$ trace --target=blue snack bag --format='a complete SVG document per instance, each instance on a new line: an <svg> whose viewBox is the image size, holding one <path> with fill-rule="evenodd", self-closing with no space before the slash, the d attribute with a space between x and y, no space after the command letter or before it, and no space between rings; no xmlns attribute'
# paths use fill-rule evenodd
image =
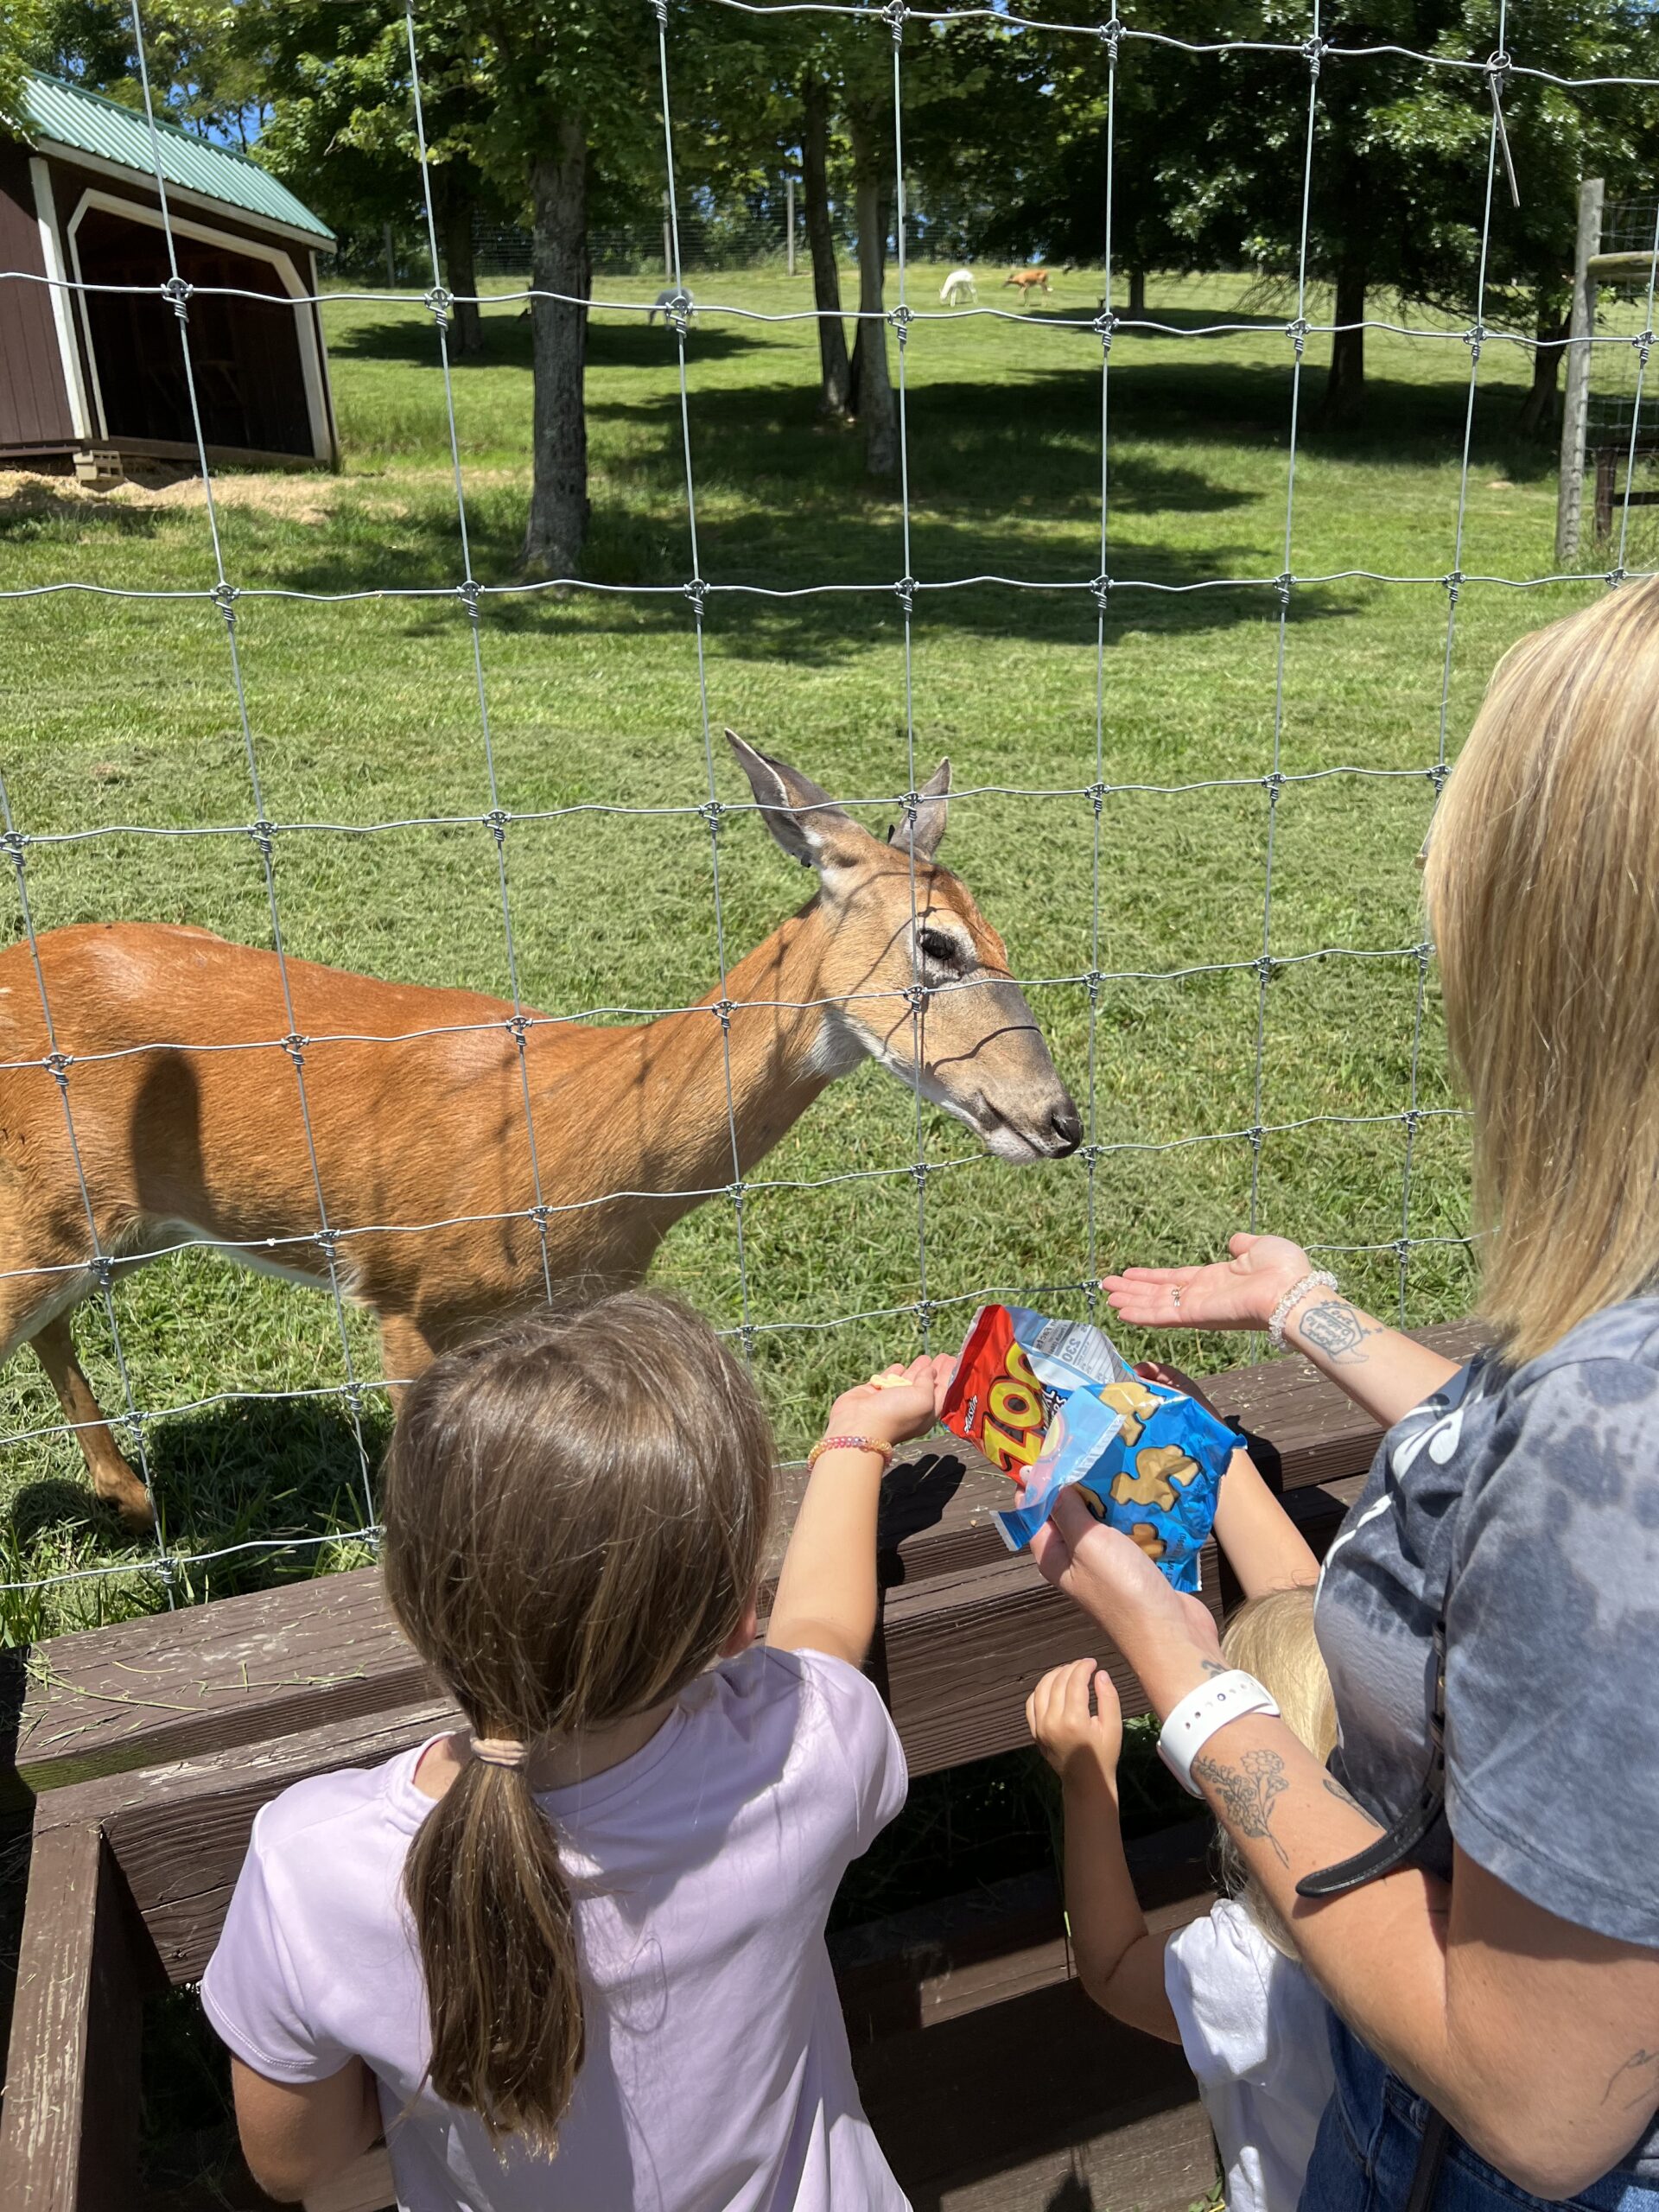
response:
<svg viewBox="0 0 1659 2212"><path fill-rule="evenodd" d="M1219 1483L1236 1441L1234 1433L1183 1393L1135 1375L1102 1332L1088 1325L1054 1321L1023 1307L987 1306L976 1313L941 1417L945 1427L977 1446L1020 1487L1020 1503L995 1516L1010 1550L1022 1548L1047 1518L1058 1489L1076 1484L1092 1512L1141 1544L1175 1588L1195 1594L1199 1586L1199 1554L1213 1522Z"/></svg>
<svg viewBox="0 0 1659 2212"><path fill-rule="evenodd" d="M1027 1545L1052 1509L1054 1492L1067 1482L1075 1483L1095 1516L1128 1535L1147 1553L1175 1589L1194 1595L1199 1591L1199 1554L1213 1524L1220 1481L1237 1442L1235 1433L1185 1395L1136 1376L1130 1382L1095 1388L1088 1393L1114 1425L1101 1447L1061 1453L1041 1496L1023 1494L1020 1508L995 1516L1011 1550ZM1084 1433L1078 1392L1065 1402L1067 1426Z"/></svg>

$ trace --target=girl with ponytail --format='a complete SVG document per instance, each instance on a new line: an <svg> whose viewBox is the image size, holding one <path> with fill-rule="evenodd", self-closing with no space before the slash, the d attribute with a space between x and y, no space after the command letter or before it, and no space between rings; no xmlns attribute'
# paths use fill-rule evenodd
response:
<svg viewBox="0 0 1659 2212"><path fill-rule="evenodd" d="M950 1363L919 1361L838 1399L785 1557L764 1646L755 1641L760 1584L774 1505L773 1443L753 1384L705 1323L671 1300L638 1292L514 1326L435 1361L404 1395L386 1468L385 1592L400 1624L460 1707L467 1726L381 1764L302 1783L262 1810L202 1998L232 2056L242 2143L256 2177L279 2200L313 2193L385 2133L406 2212L715 2212L715 2208L903 2208L859 2106L823 1933L839 1878L903 1803L903 1755L880 1698L858 1670L875 1624L875 1517L880 1476L893 1444L931 1427Z"/></svg>

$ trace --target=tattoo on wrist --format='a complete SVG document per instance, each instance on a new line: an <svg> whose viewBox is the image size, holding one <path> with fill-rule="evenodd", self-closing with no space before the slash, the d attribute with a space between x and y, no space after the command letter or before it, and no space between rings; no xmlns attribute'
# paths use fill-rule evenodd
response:
<svg viewBox="0 0 1659 2212"><path fill-rule="evenodd" d="M1601 2102L1604 2107L1618 2094L1621 2109L1632 2109L1639 2104L1651 2104L1655 2089L1651 2082L1644 2087L1637 2084L1634 2094L1630 2094L1633 2079L1659 2066L1659 2052L1640 2047L1618 2067L1610 2079Z"/></svg>
<svg viewBox="0 0 1659 2212"><path fill-rule="evenodd" d="M1291 1332L1330 1358L1333 1364L1363 1363L1368 1357L1359 1347L1365 1337L1383 1333L1382 1325L1368 1320L1346 1300L1334 1296L1305 1306L1289 1323Z"/></svg>
<svg viewBox="0 0 1659 2212"><path fill-rule="evenodd" d="M1283 1866L1288 1866L1288 1856L1269 1827L1274 1802L1289 1788L1281 1756L1269 1750L1258 1748L1243 1753L1241 1770L1227 1766L1205 1753L1192 1761L1193 1776L1213 1788L1219 1800L1224 1823L1243 1839L1267 1840Z"/></svg>

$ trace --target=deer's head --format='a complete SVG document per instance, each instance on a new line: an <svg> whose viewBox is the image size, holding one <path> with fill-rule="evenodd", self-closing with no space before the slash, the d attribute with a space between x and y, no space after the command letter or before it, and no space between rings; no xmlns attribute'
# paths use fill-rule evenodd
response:
<svg viewBox="0 0 1659 2212"><path fill-rule="evenodd" d="M838 1074L867 1054L974 1130L994 1154L1019 1164L1071 1154L1083 1141L1083 1124L1010 969L1003 941L981 915L965 884L934 860L946 826L950 766L944 760L920 793L914 821L897 827L884 843L835 804L817 785L781 760L762 754L728 729L727 734L772 835L786 854L818 874L821 935L817 995L825 1001L814 1057L822 1073Z"/></svg>

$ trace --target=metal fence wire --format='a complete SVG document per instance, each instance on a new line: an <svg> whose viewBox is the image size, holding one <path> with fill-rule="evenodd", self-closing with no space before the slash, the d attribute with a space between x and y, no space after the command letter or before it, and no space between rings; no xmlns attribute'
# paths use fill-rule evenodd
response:
<svg viewBox="0 0 1659 2212"><path fill-rule="evenodd" d="M1031 21L1001 8L915 9L899 0L878 8L835 0L690 0L750 16L839 16L890 50L898 300L883 315L895 340L900 526L894 550L898 572L862 583L823 583L790 589L727 581L702 573L690 426L696 404L688 372L692 303L683 283L681 197L676 189L672 43L666 0L628 0L654 10L669 252L676 295L667 313L677 353L678 425L684 463L688 570L677 585L604 585L570 576L537 582L486 583L474 575L450 360L450 321L455 298L442 284L412 0L404 15L431 283L423 291L390 296L427 317L442 374L456 515L459 575L349 593L243 586L226 569L198 401L192 300L213 290L181 277L139 0L129 0L154 162L155 183L169 254L163 297L171 303L194 431L215 582L205 591L138 592L93 582L60 582L0 591L0 601L63 592L207 601L221 617L228 695L233 699L246 770L249 820L221 830L208 825L156 829L148 835L221 835L250 840L257 854L283 995L283 1028L267 1046L289 1058L312 1167L317 1225L296 1240L321 1255L341 1346L345 1382L319 1391L233 1391L192 1405L142 1406L137 1402L113 1289L118 1255L101 1239L93 1194L81 1174L80 1199L86 1215L85 1259L59 1272L84 1279L98 1292L124 1395L114 1417L147 1486L152 1484L147 1433L156 1421L224 1400L335 1396L345 1401L360 1473L362 1517L358 1528L326 1535L256 1535L236 1545L190 1552L157 1536L154 1556L0 1584L0 1592L40 1591L59 1582L152 1574L171 1604L191 1573L235 1554L289 1553L378 1537L369 1448L362 1423L365 1397L386 1386L357 1374L342 1279L351 1238L372 1226L338 1217L326 1192L312 1139L306 1046L289 990L278 850L307 827L321 831L342 824L277 824L269 819L243 672L237 609L254 596L325 601L459 598L467 619L488 810L374 827L475 826L491 838L513 1012L504 1026L517 1041L531 1185L518 1213L540 1236L545 1290L554 1285L547 1260L547 1223L566 1209L544 1188L537 1154L524 1039L531 1027L556 1018L525 1014L519 995L511 867L513 827L583 808L515 812L501 804L493 737L486 633L495 599L554 591L677 599L684 603L695 660L700 715L688 738L701 748L708 801L696 807L605 807L606 812L702 814L708 822L721 995L706 1011L721 1023L731 1180L697 1195L730 1206L734 1225L741 1325L734 1333L751 1354L760 1336L771 1332L851 1327L880 1319L909 1319L925 1344L947 1310L1008 1294L1079 1300L1092 1313L1097 1257L1096 1182L1103 1164L1119 1152L1176 1153L1193 1145L1246 1144L1251 1148L1251 1221L1258 1210L1263 1141L1313 1124L1399 1127L1404 1133L1397 1236L1385 1243L1312 1248L1392 1255L1397 1265L1398 1305L1402 1321L1412 1253L1428 1244L1459 1244L1466 1240L1411 1234L1414 1147L1424 1123L1458 1109L1423 1106L1419 1093L1430 946L1426 941L1376 949L1325 944L1310 952L1275 949L1273 868L1281 796L1289 786L1331 777L1427 780L1437 798L1447 772L1447 726L1459 601L1470 587L1529 590L1557 583L1585 583L1583 574L1467 575L1462 569L1474 419L1482 353L1496 343L1530 350L1535 340L1484 319L1495 182L1507 156L1501 98L1512 77L1559 84L1656 83L1654 79L1565 80L1507 53L1508 4L1498 7L1497 49L1486 58L1420 54L1394 45L1333 48L1321 34L1320 0L1312 0L1308 36L1297 42L1248 42L1306 82L1306 123L1294 172L1286 178L1300 212L1294 313L1281 326L1292 366L1281 566L1275 574L1173 583L1114 573L1111 378L1114 341L1126 329L1198 343L1258 326L1219 320L1196 327L1128 319L1109 305L1089 318L1048 315L1040 328L1068 335L1091 328L1100 346L1099 569L1068 584L1007 575L923 578L913 573L907 367L910 348L960 315L1024 321L1018 310L991 305L945 310L912 304L906 294L906 212L904 178L905 60L909 27L974 18L1072 36L1096 50L1107 89L1105 193L1100 214L1109 303L1114 232L1115 146L1119 79L1146 43L1196 58L1240 50L1247 42L1188 41L1138 29L1114 10L1108 22L1077 25ZM982 792L1072 801L1092 817L1090 967L1073 977L1028 977L1026 986L1068 982L1085 989L1089 1006L1086 1141L1079 1153L1087 1210L1086 1269L1081 1281L1017 1287L987 1285L953 1297L933 1298L928 1273L928 1184L967 1160L929 1160L923 1141L923 1095L916 1084L915 1154L891 1165L810 1180L744 1176L731 1078L726 924L721 890L721 823L734 809L717 791L706 664L705 624L711 602L734 594L770 600L850 591L898 603L903 623L903 751L893 761L895 790L836 795L836 804L888 804L913 828L921 803L916 771L912 626L925 595L977 588L1075 594L1096 607L1093 779L1065 788L981 785L952 798ZM1440 330L1368 319L1365 327L1466 347L1468 372L1451 569L1439 575L1398 575L1354 568L1300 573L1294 565L1299 429L1302 421L1305 348L1338 327L1309 321L1308 232L1321 86L1330 70L1357 71L1382 55L1412 60L1423 68L1484 80L1492 109L1478 213L1480 256L1468 326ZM1277 626L1272 739L1258 772L1169 785L1109 783L1106 773L1107 611L1125 594L1254 590L1274 610ZM1440 586L1446 605L1433 756L1410 768L1336 767L1288 772L1281 764L1289 616L1297 594L1351 578L1387 586ZM1266 820L1259 953L1198 969L1108 972L1100 967L1103 812L1116 794L1259 789ZM1160 1142L1102 1143L1096 1094L1102 988L1110 983L1252 972L1256 978L1251 1119L1247 1125ZM1395 1112L1368 1116L1319 1115L1296 1122L1270 1122L1264 1073L1268 1006L1274 977L1310 961L1408 963L1416 977L1408 1087ZM745 1201L756 1191L810 1191L832 1183L910 1177L915 1184L915 1295L878 1310L768 1322L757 1317L744 1236ZM97 832L33 832L17 817L0 763L0 840L14 874L49 1046L41 1065L52 1074L78 1171L76 1058L60 1049L35 933L29 870L35 849ZM816 310L753 310L701 296L696 315L763 321L816 320ZM1650 342L1651 300L1643 332L1599 332L1580 342L1641 358ZM905 995L918 1026L928 991L917 948L915 861L911 860L912 989ZM70 1422L0 1439L0 1446L71 1436ZM1647 248L1656 238L1651 207L1635 212L1633 243ZM645 315L656 306L651 286L636 301L604 300L607 309ZM491 302L571 296L535 291L490 295ZM6 280L100 289L1 270ZM1611 588L1625 579L1621 556L1601 580ZM415 1235L442 1222L397 1225ZM696 1009L628 1008L638 1014Z"/></svg>

